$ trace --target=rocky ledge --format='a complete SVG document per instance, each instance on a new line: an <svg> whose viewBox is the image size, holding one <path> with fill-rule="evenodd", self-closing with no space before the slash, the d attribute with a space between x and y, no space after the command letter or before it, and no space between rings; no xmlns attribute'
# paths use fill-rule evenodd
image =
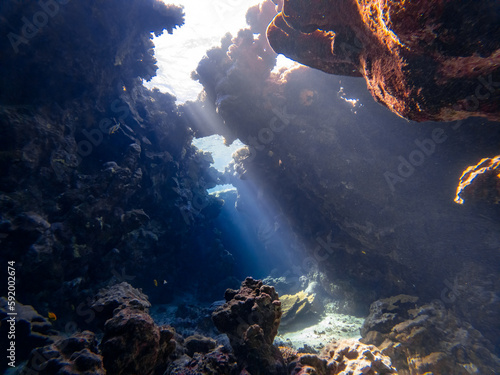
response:
<svg viewBox="0 0 500 375"><path fill-rule="evenodd" d="M500 30L497 26L500 3L494 0L468 1L425 1L405 2L389 0L384 2L355 0L341 1L333 0L323 1L285 0L282 10L268 27L267 34L271 45L275 51L301 63L331 74L364 77L369 90L374 98L402 117L417 121L451 121L474 116L481 116L496 121L500 121Z"/></svg>

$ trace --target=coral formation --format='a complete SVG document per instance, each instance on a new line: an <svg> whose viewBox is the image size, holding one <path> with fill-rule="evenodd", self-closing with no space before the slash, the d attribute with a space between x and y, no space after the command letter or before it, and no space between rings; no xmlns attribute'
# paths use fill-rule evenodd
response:
<svg viewBox="0 0 500 375"><path fill-rule="evenodd" d="M184 345L186 349L186 354L191 357L196 353L200 353L202 354L207 353L215 349L217 345L216 341L210 338L199 335L193 335L188 337L184 341Z"/></svg>
<svg viewBox="0 0 500 375"><path fill-rule="evenodd" d="M196 353L192 358L186 355L172 362L172 364L167 369L166 374L177 375L196 375L200 374L213 375L230 375L241 374L238 370L238 365L233 355L222 347L220 347L215 350L205 354Z"/></svg>
<svg viewBox="0 0 500 375"><path fill-rule="evenodd" d="M16 301L15 306L16 316L8 315L13 312L9 307L13 305L4 297L0 297L0 333L4 339L0 344L0 349L9 356L11 355L11 349L10 345L13 340L15 344L13 353L18 362L25 360L33 349L51 344L55 341L59 340L59 334L53 327L49 320L42 316L30 305L24 305ZM0 364L0 371L7 369L7 362L3 360ZM8 333L12 331L15 333L13 337ZM8 362L14 362L10 359ZM10 339L15 338L15 340Z"/></svg>
<svg viewBox="0 0 500 375"><path fill-rule="evenodd" d="M362 330L363 337L362 342L378 346L383 354L389 356L400 375L414 375L426 373L467 375L471 373L490 374L497 374L500 370L500 360L494 353L494 346L469 324L461 320L440 301L421 305L416 304L417 297L401 295L377 301L372 304L370 315L366 320Z"/></svg>
<svg viewBox="0 0 500 375"><path fill-rule="evenodd" d="M290 365L291 370L290 375L316 374L321 375L342 375L346 374L359 375L368 375L397 374L396 369L391 365L391 360L388 356L383 354L374 345L366 345L354 340L341 340L327 345L323 352L319 355L309 354L300 355L299 359Z"/></svg>
<svg viewBox="0 0 500 375"><path fill-rule="evenodd" d="M500 33L496 25L500 5L494 0L452 2L448 1L417 2L349 0L340 2L334 0L309 2L304 0L285 0L281 11L270 24L267 33L271 45L275 51L301 63L331 74L364 77L368 88L375 99L402 117L417 121L450 121L475 116L482 116L495 121L500 121L499 95L500 61Z"/></svg>
<svg viewBox="0 0 500 375"><path fill-rule="evenodd" d="M114 314L112 318L106 321L104 328L104 335L100 344L100 349L102 353L104 366L107 372L116 374L129 373L151 374L162 369L166 368L168 356L175 348L175 344L172 340L174 333L169 327L158 327L147 313L140 309L132 307L126 307Z"/></svg>
<svg viewBox="0 0 500 375"><path fill-rule="evenodd" d="M175 349L176 345L174 339L175 330L167 326L157 326L148 313L149 305L148 296L124 282L101 290L95 296L91 307L96 310L105 321L103 329L104 333L99 346L103 357L103 365L108 373L134 373L149 374L166 368L168 357Z"/></svg>
<svg viewBox="0 0 500 375"><path fill-rule="evenodd" d="M315 308L315 295L306 293L302 291L292 295L282 295L280 298L282 314L280 325L281 329L290 330L297 327L297 325L308 325L317 320L319 316Z"/></svg>
<svg viewBox="0 0 500 375"><path fill-rule="evenodd" d="M476 165L470 166L465 170L460 178L459 184L457 188L457 193L455 199L455 203L464 204L464 199L476 201L484 201L492 204L496 204L500 203L500 156L496 156L492 158L483 158Z"/></svg>
<svg viewBox="0 0 500 375"><path fill-rule="evenodd" d="M440 297L440 293L455 276L466 273L473 262L489 277L494 277L499 264L497 217L495 212L482 210L473 213L453 203L457 180L470 161L498 153L499 125L476 118L449 124L424 123L414 124L400 118L374 102L362 78L340 77L304 67L271 71L265 76L245 67L244 63L259 58L252 42L240 43L237 37L214 49L198 65L197 76L206 90L199 105L216 108L224 121L218 130L229 141L237 137L248 146L233 154L234 162L225 172L226 179L242 192L237 202L238 210L253 204L260 213L274 208L290 227L301 246L288 245L278 261L287 267L280 273L296 283L301 275L320 271L325 275L318 279L330 298L344 305L344 314L366 315L369 306L366 302L398 294L418 292L420 296L429 300ZM476 306L465 301L456 313L464 318ZM494 342L499 337L483 327L480 331ZM496 283L484 287L493 294L500 292ZM305 90L314 91L306 103L301 95ZM469 322L479 328L480 318ZM286 241L294 236L287 233L282 238ZM282 288L286 294L299 291ZM250 49L257 56L247 57ZM303 260L302 249L308 255ZM195 128L204 127L201 121ZM471 278L463 283L476 282Z"/></svg>
<svg viewBox="0 0 500 375"><path fill-rule="evenodd" d="M224 291L233 266L231 256L218 240L212 221L222 207L222 201L209 195L206 189L216 184L218 172L210 167L210 155L199 151L191 144L193 133L171 95L145 89L141 81L154 75L157 67L153 55L152 32L158 35L164 30L170 32L183 23L182 9L156 0L129 1L125 7L120 1L111 0L104 3L72 2L58 5L57 13L26 43L19 44L17 54L7 38L1 38L2 68L13 73L1 77L0 110L0 168L3 172L0 184L0 199L2 260L15 260L24 266L18 269L16 290L19 301L30 301L37 309L48 299L62 317L89 309L85 301L103 286L134 279L134 285L146 288L152 299L167 301L175 288L182 288L191 271L205 274L206 283L199 284L200 295L210 300ZM0 34L18 33L23 27L23 20L41 12L38 2L21 1L2 3ZM197 262L199 243L205 243L204 262ZM218 273L199 266L204 263L221 266ZM153 279L168 281L154 288ZM165 267L150 273L159 264ZM88 328L78 315L78 323ZM211 285L221 285L219 291Z"/></svg>
<svg viewBox="0 0 500 375"><path fill-rule="evenodd" d="M285 369L283 359L278 349L272 344L277 333L281 317L281 304L274 288L263 284L261 280L255 280L249 277L243 281L239 290L228 289L225 294L226 303L215 310L212 315L214 323L219 331L227 334L241 370L245 370L252 374L285 374Z"/></svg>
<svg viewBox="0 0 500 375"><path fill-rule="evenodd" d="M71 337L59 340L51 345L37 348L31 352L27 364L22 373L32 374L49 375L57 374L88 375L92 374L101 375L108 373L103 366L103 361L97 346L97 340L94 333L89 331L82 332L73 334Z"/></svg>

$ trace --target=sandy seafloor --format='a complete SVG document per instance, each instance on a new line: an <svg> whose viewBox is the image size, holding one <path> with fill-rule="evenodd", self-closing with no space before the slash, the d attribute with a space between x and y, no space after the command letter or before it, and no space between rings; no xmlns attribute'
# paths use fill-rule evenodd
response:
<svg viewBox="0 0 500 375"><path fill-rule="evenodd" d="M286 332L278 331L278 334L274 342L279 344L284 343L288 346L290 346L297 350L307 345L319 351L330 342L337 340L349 338L360 339L360 329L365 319L348 315L329 312L322 315L322 319L317 324L291 332Z"/></svg>
<svg viewBox="0 0 500 375"><path fill-rule="evenodd" d="M360 339L360 329L364 321L364 318L333 312L326 306L326 311L322 314L320 320L315 324L295 330L279 330L274 342L277 345L285 345L293 348L296 350L306 347L312 348L319 352L324 346L333 341L350 338L351 339ZM176 331L186 337L190 335L197 334L214 337L223 344L226 342L225 335L218 335L214 336L213 332L204 332L202 328L209 328L211 324L210 312L215 306L208 304L198 304L197 308L200 315L194 319L192 314L183 315L179 316L178 311L179 306L175 304L152 305L150 314L158 325L171 325L176 328Z"/></svg>

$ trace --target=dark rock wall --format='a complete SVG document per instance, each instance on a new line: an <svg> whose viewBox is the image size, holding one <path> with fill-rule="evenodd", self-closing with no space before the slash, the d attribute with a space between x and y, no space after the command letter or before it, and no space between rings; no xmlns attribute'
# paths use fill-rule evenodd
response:
<svg viewBox="0 0 500 375"><path fill-rule="evenodd" d="M90 3L85 1L47 2L52 8L43 9L35 2L2 2L0 24L1 43L0 144L0 169L1 261L15 260L17 272L17 299L33 304L42 313L55 308L61 318L66 314L74 314L86 296L109 282L126 281L145 288L155 301L167 301L174 291L189 288L202 298L217 299L227 287L227 283L218 290L213 286L232 275L232 258L221 245L211 220L217 215L223 202L207 195L206 189L216 184L217 172L210 167L211 156L200 152L191 145L192 131L176 105L174 97L142 87L142 79L151 79L156 70L151 33L171 32L183 23L182 9L151 0L137 0L124 4L118 1ZM193 282L190 277L195 272L203 282Z"/></svg>

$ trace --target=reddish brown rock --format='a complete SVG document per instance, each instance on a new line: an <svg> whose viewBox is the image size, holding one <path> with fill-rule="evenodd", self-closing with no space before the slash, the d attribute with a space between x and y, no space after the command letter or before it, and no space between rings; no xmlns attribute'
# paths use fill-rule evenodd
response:
<svg viewBox="0 0 500 375"><path fill-rule="evenodd" d="M218 347L217 349L205 354L195 353L193 357L186 355L184 355L170 364L165 374L178 375L196 375L200 374L211 375L235 375L240 373L237 369L237 364L233 355L222 347Z"/></svg>
<svg viewBox="0 0 500 375"><path fill-rule="evenodd" d="M226 303L216 309L212 315L213 322L219 331L227 334L241 370L246 370L253 375L266 374L285 374L284 361L277 347L273 346L273 340L277 333L281 317L281 305L278 296L273 287L263 284L261 280L255 280L249 277L242 284L239 291L228 289L225 294Z"/></svg>
<svg viewBox="0 0 500 375"><path fill-rule="evenodd" d="M285 0L282 10L269 25L267 32L269 42L275 51L301 63L332 74L365 77L368 88L375 99L400 116L417 121L450 121L475 116L480 116L500 122L500 31L497 18L500 10L500 3L494 0L468 1L421 1L405 2L390 0L384 2L371 0L323 1Z"/></svg>

